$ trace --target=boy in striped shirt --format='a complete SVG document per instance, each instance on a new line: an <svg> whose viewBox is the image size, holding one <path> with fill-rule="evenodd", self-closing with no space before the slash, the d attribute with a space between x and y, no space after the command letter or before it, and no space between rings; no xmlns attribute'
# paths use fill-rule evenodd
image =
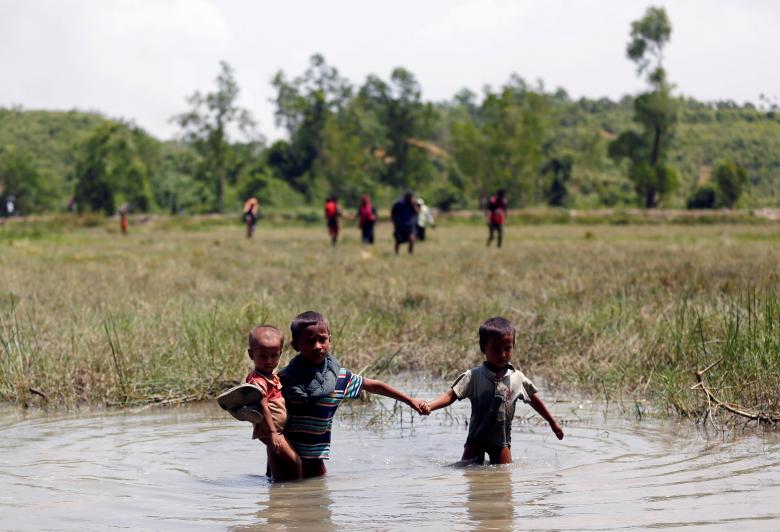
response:
<svg viewBox="0 0 780 532"><path fill-rule="evenodd" d="M422 401L413 398L381 381L361 377L342 367L330 353L330 333L327 319L317 312L307 311L297 316L291 324L292 347L299 352L280 373L281 382L288 413L285 435L301 459L303 478L323 475L327 472L323 461L329 459L332 419L341 401L358 397L361 390L389 397L405 403L422 414Z"/></svg>

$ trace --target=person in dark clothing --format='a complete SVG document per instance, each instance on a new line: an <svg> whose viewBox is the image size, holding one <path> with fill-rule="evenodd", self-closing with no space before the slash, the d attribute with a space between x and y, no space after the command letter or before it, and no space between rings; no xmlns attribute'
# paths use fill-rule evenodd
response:
<svg viewBox="0 0 780 532"><path fill-rule="evenodd" d="M413 253L418 217L419 208L413 192L411 190L407 190L403 197L394 204L391 213L392 220L394 225L395 253L398 254L400 245L408 242L408 250L409 254Z"/></svg>

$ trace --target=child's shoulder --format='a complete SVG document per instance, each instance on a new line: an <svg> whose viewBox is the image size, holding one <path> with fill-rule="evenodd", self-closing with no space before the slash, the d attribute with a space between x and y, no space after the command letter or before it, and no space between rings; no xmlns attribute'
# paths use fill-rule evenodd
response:
<svg viewBox="0 0 780 532"><path fill-rule="evenodd" d="M484 373L486 371L486 367L482 364L479 365L468 369L461 374L466 375L475 375Z"/></svg>
<svg viewBox="0 0 780 532"><path fill-rule="evenodd" d="M468 383L472 378L475 373L479 370L480 366L478 366L473 368L467 369L458 374L452 386L455 386L460 383Z"/></svg>
<svg viewBox="0 0 780 532"><path fill-rule="evenodd" d="M274 386L281 387L281 383L280 379L279 374L275 372L268 376L253 370L250 372L245 380L246 383L253 384L266 388L269 383Z"/></svg>

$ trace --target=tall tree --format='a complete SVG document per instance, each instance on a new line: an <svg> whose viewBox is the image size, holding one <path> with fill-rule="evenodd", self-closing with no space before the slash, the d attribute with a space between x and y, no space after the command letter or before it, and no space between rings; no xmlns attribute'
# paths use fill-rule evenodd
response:
<svg viewBox="0 0 780 532"><path fill-rule="evenodd" d="M745 169L739 165L727 160L722 160L717 164L713 173L714 180L718 188L720 198L720 203L724 206L730 208L735 205L742 193L744 188L747 184L747 173Z"/></svg>
<svg viewBox="0 0 780 532"><path fill-rule="evenodd" d="M277 125L285 127L289 135L289 141L279 141L273 145L268 159L270 165L280 177L289 183L293 188L306 196L308 200L313 200L316 178L315 163L322 154L325 148L326 129L332 117L344 111L352 96L352 87L348 80L340 76L337 69L327 64L324 57L318 53L310 58L309 65L303 74L289 81L281 71L274 76L272 83L277 92L275 116Z"/></svg>
<svg viewBox="0 0 780 532"><path fill-rule="evenodd" d="M661 198L677 186L677 176L675 170L666 164L666 157L670 147L677 119L677 103L671 95L672 86L668 83L663 63L663 49L670 39L672 27L664 8L649 7L642 19L632 22L631 39L627 47L627 56L637 64L637 75L646 75L651 90L636 98L634 105L634 119L642 128L641 132L625 131L609 145L609 155L616 160L629 159L629 176L646 208L656 207Z"/></svg>
<svg viewBox="0 0 780 532"><path fill-rule="evenodd" d="M509 82L497 92L487 89L482 102L476 112L466 107L460 118L453 122L450 129L454 159L478 195L483 198L499 188L511 190L509 198L516 205L542 200L545 192L543 185L539 181L544 154L543 148L549 139L549 96L540 91L531 90L521 78L514 76Z"/></svg>
<svg viewBox="0 0 780 532"><path fill-rule="evenodd" d="M20 149L12 145L0 148L0 197L14 197L17 211L23 213L39 210L45 205L46 200L50 193L41 174L35 165L35 161L32 155L25 149Z"/></svg>
<svg viewBox="0 0 780 532"><path fill-rule="evenodd" d="M191 107L191 111L172 117L184 131L184 138L202 157L203 170L202 175L213 184L215 197L214 211L223 212L224 192L229 168L231 146L229 141L231 130L236 129L247 135L253 130L255 123L249 111L238 106L237 101L240 90L234 76L233 70L227 62L221 61L219 74L216 79L216 91L204 95L197 91L187 100Z"/></svg>
<svg viewBox="0 0 780 532"><path fill-rule="evenodd" d="M76 182L74 197L80 210L95 211L103 211L107 214L114 214L117 203L128 202L137 210L146 211L152 207L153 199L149 178L154 169L156 156L147 135L137 128L130 128L122 124L107 122L96 127L92 134L87 137L78 149L74 174Z"/></svg>
<svg viewBox="0 0 780 532"><path fill-rule="evenodd" d="M417 141L428 137L434 116L434 111L432 106L423 102L421 98L421 88L415 77L410 71L399 67L392 71L389 83L373 75L369 76L360 91L360 96L364 101L368 110L376 114L380 123L384 126L384 159L387 163L387 169L383 178L386 183L395 187L418 187L425 179L424 165L428 155L415 145Z"/></svg>

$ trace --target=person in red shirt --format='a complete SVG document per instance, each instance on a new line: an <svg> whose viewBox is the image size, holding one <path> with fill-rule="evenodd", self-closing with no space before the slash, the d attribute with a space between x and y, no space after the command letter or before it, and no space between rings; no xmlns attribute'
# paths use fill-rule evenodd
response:
<svg viewBox="0 0 780 532"><path fill-rule="evenodd" d="M122 235L126 237L127 233L129 224L128 220L129 206L126 202L119 208L120 224L120 230Z"/></svg>
<svg viewBox="0 0 780 532"><path fill-rule="evenodd" d="M361 198L361 203L357 213L358 222L361 232L362 242L365 244L374 244L374 228L377 217L376 209L372 205L370 197L364 194Z"/></svg>
<svg viewBox="0 0 780 532"><path fill-rule="evenodd" d="M338 196L332 196L327 198L324 207L326 222L331 239L332 244L334 247L337 243L339 232L339 218L341 215L341 209L338 203Z"/></svg>
<svg viewBox="0 0 780 532"><path fill-rule="evenodd" d="M494 233L497 233L497 245L499 249L502 245L503 233L503 225L507 216L507 203L505 197L505 189L499 189L496 194L489 199L486 209L486 221L488 225L489 233L487 244L488 248L493 240Z"/></svg>

